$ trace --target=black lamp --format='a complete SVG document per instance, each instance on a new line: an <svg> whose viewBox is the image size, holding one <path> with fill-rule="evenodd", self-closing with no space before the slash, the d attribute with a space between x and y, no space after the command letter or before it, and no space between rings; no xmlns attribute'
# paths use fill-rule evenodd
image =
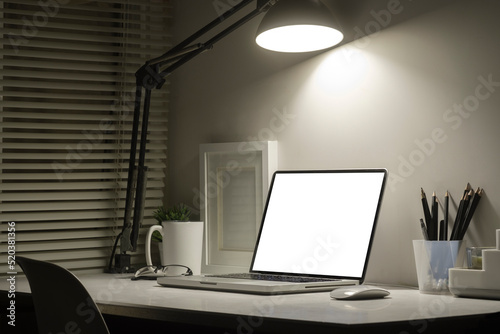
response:
<svg viewBox="0 0 500 334"><path fill-rule="evenodd" d="M108 268L110 272L117 272L131 271L129 252L136 251L140 226L142 221L147 178L147 168L145 164L145 160L151 91L162 87L165 82L165 77L169 75L180 66L201 53L212 48L214 44L247 22L264 12L268 12L261 24L256 42L263 47L278 51L293 52L313 51L330 47L341 41L343 35L336 30L332 34L332 30L335 26L333 18L326 8L317 0L257 0L257 8L204 43L192 44L199 38L248 5L255 0L243 0L236 5L173 48L164 54L148 61L136 72L136 91L133 122L123 229L116 239L113 249ZM286 32L294 34L292 38L281 39L281 42L290 42L296 46L291 49L281 46L275 50L269 46L270 37L266 36L265 30L271 29L271 37L278 32L281 25L287 25ZM324 30L330 31L329 42L324 44L314 43L314 47L305 49L296 47L301 43L319 39L319 33ZM136 164L136 157L143 90L145 94L142 113L142 124L139 155ZM300 32L300 28L307 30L314 35L308 37ZM120 239L120 253L115 255L117 246ZM114 257L115 266L111 265Z"/></svg>

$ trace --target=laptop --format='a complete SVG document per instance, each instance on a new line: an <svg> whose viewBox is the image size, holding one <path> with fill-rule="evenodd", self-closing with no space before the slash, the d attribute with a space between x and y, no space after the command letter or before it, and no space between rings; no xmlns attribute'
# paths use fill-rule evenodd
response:
<svg viewBox="0 0 500 334"><path fill-rule="evenodd" d="M197 289L202 289L260 294L281 294L320 291L329 291L339 286L361 284L364 280L387 176L387 169L355 169L345 170L276 171L273 175L250 268L248 273L173 277L159 277L157 281L161 286Z"/></svg>

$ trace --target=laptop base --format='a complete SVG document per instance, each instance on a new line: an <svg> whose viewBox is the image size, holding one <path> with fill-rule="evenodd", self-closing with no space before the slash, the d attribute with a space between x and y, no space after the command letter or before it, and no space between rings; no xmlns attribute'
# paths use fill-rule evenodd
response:
<svg viewBox="0 0 500 334"><path fill-rule="evenodd" d="M359 280L342 280L318 282L312 283L271 281L223 278L215 277L208 277L204 275L194 275L196 276L172 277L161 277L157 279L157 283L165 287L196 289L231 292L266 295L303 293L330 291L341 286L352 285L359 285Z"/></svg>

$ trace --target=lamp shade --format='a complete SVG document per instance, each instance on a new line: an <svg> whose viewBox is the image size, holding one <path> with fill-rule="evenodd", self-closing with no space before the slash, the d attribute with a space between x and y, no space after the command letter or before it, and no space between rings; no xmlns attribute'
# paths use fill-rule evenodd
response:
<svg viewBox="0 0 500 334"><path fill-rule="evenodd" d="M280 0L277 4L270 8L262 20L257 31L256 43L263 48L280 52L306 52L319 50L331 47L341 42L343 38L343 35L335 21L334 17L327 7L318 0Z"/></svg>

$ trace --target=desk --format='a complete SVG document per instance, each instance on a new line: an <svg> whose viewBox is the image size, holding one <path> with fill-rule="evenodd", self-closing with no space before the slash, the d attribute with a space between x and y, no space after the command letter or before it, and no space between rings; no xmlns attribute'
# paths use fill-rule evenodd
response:
<svg viewBox="0 0 500 334"><path fill-rule="evenodd" d="M484 333L487 326L496 326L495 334L500 326L500 301L461 298L445 295L430 295L420 294L418 290L409 288L388 288L392 294L384 299L355 301L339 301L330 299L328 292L273 296L250 295L233 293L168 288L159 286L155 281L130 281L129 276L105 274L80 276L80 279L95 300L104 315L168 322L177 326L203 326L205 333L302 333L356 333L375 329L388 333L450 333L465 333L472 329L476 332ZM29 288L25 279L18 276L16 287L17 292L29 292ZM6 290L6 283L1 281L0 290Z"/></svg>

